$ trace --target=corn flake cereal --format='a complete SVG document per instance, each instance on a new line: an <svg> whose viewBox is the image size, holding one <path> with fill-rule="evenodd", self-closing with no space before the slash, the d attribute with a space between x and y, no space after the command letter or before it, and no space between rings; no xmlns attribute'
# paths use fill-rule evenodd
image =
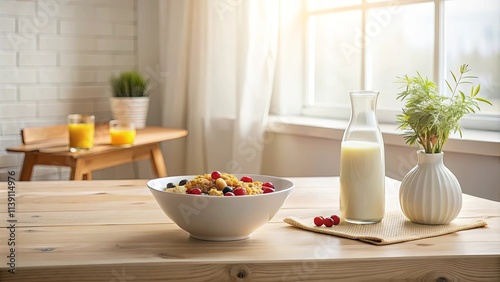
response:
<svg viewBox="0 0 500 282"><path fill-rule="evenodd" d="M172 188L167 188L164 190L168 192L179 193L185 193L190 194L190 191L197 188L201 190L203 194L215 196L224 196L222 191L227 185L233 189L240 187L244 188L246 191L246 195L250 195L263 194L262 182L258 181L248 182L244 182L240 180L232 174L226 173L220 173L220 178L224 180L224 183L219 180L212 179L211 174L196 175L192 180L186 182L185 185L181 186L178 185Z"/></svg>

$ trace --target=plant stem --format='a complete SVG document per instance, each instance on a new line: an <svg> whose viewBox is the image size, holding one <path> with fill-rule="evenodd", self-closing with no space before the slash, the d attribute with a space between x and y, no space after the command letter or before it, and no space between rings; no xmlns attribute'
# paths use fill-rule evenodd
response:
<svg viewBox="0 0 500 282"><path fill-rule="evenodd" d="M449 102L449 106L450 105L453 103L454 97L456 93L456 91L462 79L464 73L468 71L467 67L465 67L463 72L461 67L460 71L460 75L457 81L456 81L454 89L453 89L451 98Z"/></svg>

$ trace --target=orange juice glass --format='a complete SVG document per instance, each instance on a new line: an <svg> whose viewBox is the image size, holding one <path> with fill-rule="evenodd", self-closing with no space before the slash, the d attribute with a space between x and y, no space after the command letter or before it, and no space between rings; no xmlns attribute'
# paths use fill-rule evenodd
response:
<svg viewBox="0 0 500 282"><path fill-rule="evenodd" d="M92 115L87 115L73 114L68 116L69 142L69 151L74 152L81 150L86 150L91 149L94 145L95 121L95 117Z"/></svg>
<svg viewBox="0 0 500 282"><path fill-rule="evenodd" d="M109 127L111 142L112 145L125 146L129 146L133 144L135 138L136 132L134 124L130 122L121 121L117 120L111 120L109 123Z"/></svg>

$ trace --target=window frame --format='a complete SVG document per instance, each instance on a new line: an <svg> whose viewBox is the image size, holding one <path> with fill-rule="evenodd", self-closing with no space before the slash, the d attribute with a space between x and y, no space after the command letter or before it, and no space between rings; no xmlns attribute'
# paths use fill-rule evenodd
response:
<svg viewBox="0 0 500 282"><path fill-rule="evenodd" d="M315 85L314 80L314 66L315 62L312 30L309 25L311 16L357 10L361 10L361 24L362 34L366 34L366 26L368 10L373 8L390 7L391 3L398 5L404 5L420 3L434 3L434 28L433 73L432 80L438 82L439 91L444 93L447 84L443 83L447 76L446 67L446 57L444 45L445 37L444 26L445 16L445 0L408 0L372 2L370 3L366 0L360 0L361 4L342 7L319 9L312 11L308 11L308 0L304 0L304 29L305 33L304 54L304 68L305 86L303 100L302 115L310 117L319 117L343 120L348 120L350 115L350 108L348 105L326 106L315 105L311 102L314 98ZM460 122L464 128L478 130L500 131L500 114L483 113L479 112L474 114L470 114L463 117ZM379 123L390 124L396 124L396 115L402 112L400 110L383 108L378 107L377 112ZM366 89L367 80L370 76L367 69L367 54L366 41L363 37L361 52L361 89Z"/></svg>

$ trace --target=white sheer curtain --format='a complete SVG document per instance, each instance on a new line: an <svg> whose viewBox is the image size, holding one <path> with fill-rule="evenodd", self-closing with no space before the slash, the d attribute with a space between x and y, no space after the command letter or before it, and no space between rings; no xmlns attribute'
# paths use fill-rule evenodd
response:
<svg viewBox="0 0 500 282"><path fill-rule="evenodd" d="M166 72L166 83L162 83L163 99L163 122L165 126L188 128L189 134L185 140L174 142L166 147L166 155L176 163L169 162L169 174L185 173L196 174L217 170L235 173L260 173L262 153L264 146L264 128L269 109L276 67L279 30L279 0L191 0L187 1L171 0L160 1L161 68Z"/></svg>

